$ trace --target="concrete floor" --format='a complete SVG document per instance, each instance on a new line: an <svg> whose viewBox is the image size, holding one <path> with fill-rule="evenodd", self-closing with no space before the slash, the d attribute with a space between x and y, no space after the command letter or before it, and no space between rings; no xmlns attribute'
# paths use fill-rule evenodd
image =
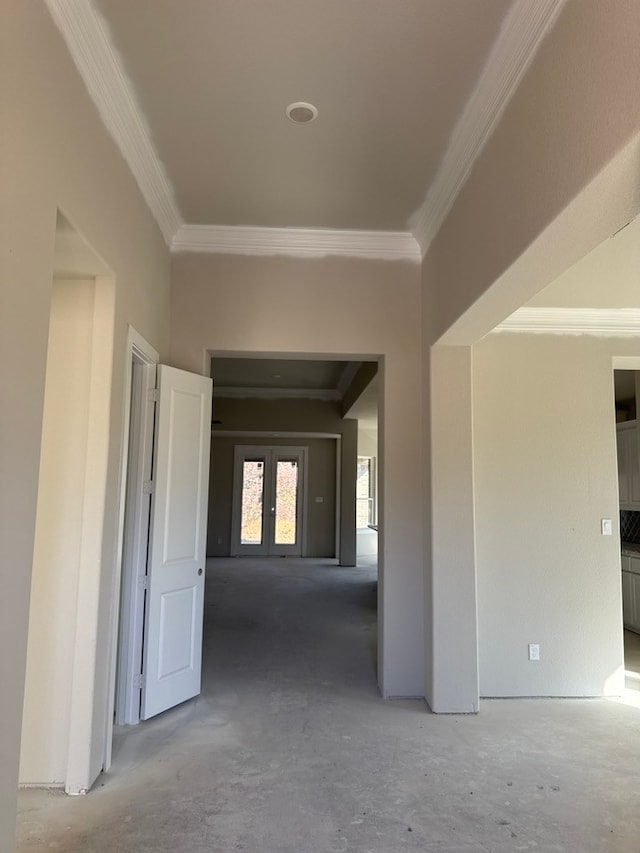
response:
<svg viewBox="0 0 640 853"><path fill-rule="evenodd" d="M58 792L22 791L19 798L18 853L58 850L67 853L347 853L479 853L640 851L640 710L614 701L484 700L479 716L434 716L421 701L382 702L375 684L375 572L372 568L346 569L327 563L283 559L266 561L214 560L208 568L203 696L144 724L116 733L113 766L87 797L69 798Z"/></svg>

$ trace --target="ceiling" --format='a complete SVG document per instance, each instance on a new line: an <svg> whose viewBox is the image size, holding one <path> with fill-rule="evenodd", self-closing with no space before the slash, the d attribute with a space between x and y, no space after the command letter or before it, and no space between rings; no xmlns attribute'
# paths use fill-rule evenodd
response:
<svg viewBox="0 0 640 853"><path fill-rule="evenodd" d="M246 397L251 390L271 391L284 390L291 392L312 392L319 396L323 394L328 399L340 399L344 385L348 384L353 375L350 369L351 362L341 361L302 359L219 358L214 356L211 361L211 374L214 380L214 388L216 395L221 396L243 392Z"/></svg>
<svg viewBox="0 0 640 853"><path fill-rule="evenodd" d="M214 397L265 399L281 399L285 398L312 399L341 402L348 390L353 397L352 385L359 388L358 373L366 362L311 359L224 357L212 356L211 361L211 375L214 381ZM378 407L377 374L357 395L345 416L359 421L361 426L374 430L377 425Z"/></svg>
<svg viewBox="0 0 640 853"><path fill-rule="evenodd" d="M328 253L419 259L441 223L565 0L263 0L45 0L107 126L132 170L171 249L295 254ZM284 115L287 105L304 100L317 106L318 116L311 124L295 125Z"/></svg>
<svg viewBox="0 0 640 853"><path fill-rule="evenodd" d="M179 209L187 222L282 227L382 230L403 230L423 199L425 188L432 182L454 124L477 79L511 0L286 0L95 0L147 121L155 147L171 182ZM284 114L288 103L309 100L318 108L318 119L310 125L294 125Z"/></svg>
<svg viewBox="0 0 640 853"><path fill-rule="evenodd" d="M359 425L359 429L371 433L376 433L378 428L379 410L378 379L378 375L376 375L369 384L347 413L346 417L357 420Z"/></svg>
<svg viewBox="0 0 640 853"><path fill-rule="evenodd" d="M622 370L618 369L614 371L614 394L616 402L621 402L635 399L635 378L636 372L632 370Z"/></svg>

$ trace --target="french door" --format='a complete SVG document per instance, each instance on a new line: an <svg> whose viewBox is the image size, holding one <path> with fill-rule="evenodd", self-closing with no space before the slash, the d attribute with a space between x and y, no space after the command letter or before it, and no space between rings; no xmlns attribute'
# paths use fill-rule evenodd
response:
<svg viewBox="0 0 640 853"><path fill-rule="evenodd" d="M307 447L261 446L236 446L234 456L234 484L231 555L278 556L302 556L305 491L305 474Z"/></svg>

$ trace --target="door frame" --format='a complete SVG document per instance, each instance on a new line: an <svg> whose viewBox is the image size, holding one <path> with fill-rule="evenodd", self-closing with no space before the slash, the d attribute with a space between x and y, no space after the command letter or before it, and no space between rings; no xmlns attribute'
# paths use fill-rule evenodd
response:
<svg viewBox="0 0 640 853"><path fill-rule="evenodd" d="M142 642L142 615L140 611L143 602L137 586L135 569L136 543L140 544L145 526L148 538L148 512L146 519L143 510L150 496L144 496L142 486L144 467L140 462L151 455L153 439L153 416L149 417L149 406L143 405L142 395L149 399L151 389L155 387L155 372L160 359L159 353L130 325L128 329L125 354L124 406L122 433L122 448L117 535L117 563L111 595L111 613L109 635L109 683L107 694L104 770L108 770L111 764L114 718L114 708L117 723L139 723L139 706L136 720L131 692L122 682L127 678L131 685L133 663L138 642ZM140 486L128 502L128 483L130 466L135 467ZM133 379L135 365L141 365L143 372L134 403L132 393L135 389ZM120 640L120 619L125 618L128 629ZM124 673L118 670L119 659L125 662Z"/></svg>
<svg viewBox="0 0 640 853"><path fill-rule="evenodd" d="M305 558L307 551L308 484L308 447L301 445L253 445L235 444L234 451L232 509L230 552L231 556L250 555L250 552L241 550L240 535L242 488L242 474L241 461L248 455L264 455L278 453L285 455L295 455L301 457L298 491L299 501L296 510L296 524L299 529L300 543L300 556ZM265 480L263 520L268 517L266 507L271 501L271 495L267 495L267 490L273 486L273 469L265 461L265 476L268 470L271 475L267 481L266 475ZM266 532L270 540L271 530L265 531L263 523L263 534ZM269 556L268 552L258 556ZM266 546L268 550L270 542L267 542Z"/></svg>

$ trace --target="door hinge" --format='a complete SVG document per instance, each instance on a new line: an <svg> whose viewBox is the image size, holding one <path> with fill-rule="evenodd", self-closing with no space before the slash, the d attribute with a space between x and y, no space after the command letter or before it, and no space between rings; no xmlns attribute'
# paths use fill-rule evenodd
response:
<svg viewBox="0 0 640 853"><path fill-rule="evenodd" d="M148 586L148 576L146 575L139 575L138 577L137 584L139 589L147 590Z"/></svg>
<svg viewBox="0 0 640 853"><path fill-rule="evenodd" d="M157 402L158 400L158 389L156 388L152 388L148 389L148 401L151 402Z"/></svg>
<svg viewBox="0 0 640 853"><path fill-rule="evenodd" d="M151 495L154 490L154 480L144 480L142 486L142 495Z"/></svg>
<svg viewBox="0 0 640 853"><path fill-rule="evenodd" d="M143 689L144 685L145 678L143 673L135 675L133 680L134 684L134 688L139 689Z"/></svg>

